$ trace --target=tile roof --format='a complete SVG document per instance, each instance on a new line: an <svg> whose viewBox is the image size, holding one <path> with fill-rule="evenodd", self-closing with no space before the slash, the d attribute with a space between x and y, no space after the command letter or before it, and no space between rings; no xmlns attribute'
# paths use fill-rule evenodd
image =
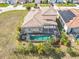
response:
<svg viewBox="0 0 79 59"><path fill-rule="evenodd" d="M77 9L70 9L72 13L73 12L76 16L79 16L79 10Z"/></svg>
<svg viewBox="0 0 79 59"><path fill-rule="evenodd" d="M43 10L41 10L40 9L36 12L35 13L34 12L32 16L28 15L27 16L30 16L30 20L29 17L27 17L25 19L23 25L22 25L23 27L43 27L43 25L49 24L52 25L53 24L53 25L57 25L57 23L56 23L56 17L57 15L55 15L53 16L53 15L50 15L50 16L49 15L47 16L47 15L45 16L45 15L42 15ZM49 8L47 9L48 10ZM48 12L48 11L47 11ZM29 20L28 19L29 19ZM28 20L28 21L27 21Z"/></svg>
<svg viewBox="0 0 79 59"><path fill-rule="evenodd" d="M67 9L69 10L64 10L60 12L59 12L65 22L68 26L69 27L73 28L78 27L79 27L79 10L77 9Z"/></svg>
<svg viewBox="0 0 79 59"><path fill-rule="evenodd" d="M41 27L42 25L42 23L34 17L31 19L31 20L26 23L25 23L23 27Z"/></svg>
<svg viewBox="0 0 79 59"><path fill-rule="evenodd" d="M57 15L57 14L56 10L52 7L48 8L47 10L42 13L42 15L46 15L44 16L49 15L50 16Z"/></svg>
<svg viewBox="0 0 79 59"><path fill-rule="evenodd" d="M77 9L71 9L69 10L75 14L75 18L74 16L73 18L67 25L70 27L74 28L75 27L79 27L79 10Z"/></svg>
<svg viewBox="0 0 79 59"><path fill-rule="evenodd" d="M74 28L79 27L79 17L74 17L73 20L72 20L68 23L67 24L69 27Z"/></svg>

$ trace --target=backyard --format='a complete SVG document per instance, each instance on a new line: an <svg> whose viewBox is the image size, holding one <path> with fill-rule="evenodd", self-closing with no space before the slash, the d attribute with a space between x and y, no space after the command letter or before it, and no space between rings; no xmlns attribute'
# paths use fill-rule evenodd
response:
<svg viewBox="0 0 79 59"><path fill-rule="evenodd" d="M0 59L6 59L4 58L9 59L18 59L14 57L16 56L12 53L13 50L16 46L16 33L17 25L20 25L20 23L23 19L27 12L26 10L17 10L13 11L10 11L0 14L0 28L1 26L0 31Z"/></svg>

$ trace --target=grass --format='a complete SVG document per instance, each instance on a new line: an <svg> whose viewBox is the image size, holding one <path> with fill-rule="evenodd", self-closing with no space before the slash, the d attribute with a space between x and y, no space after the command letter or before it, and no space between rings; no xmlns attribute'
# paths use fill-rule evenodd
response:
<svg viewBox="0 0 79 59"><path fill-rule="evenodd" d="M5 3L0 3L0 7L6 7L10 5Z"/></svg>
<svg viewBox="0 0 79 59"><path fill-rule="evenodd" d="M35 4L33 3L27 3L22 6L27 7L29 6L30 7L35 7Z"/></svg>
<svg viewBox="0 0 79 59"><path fill-rule="evenodd" d="M66 7L64 6L69 7L73 7L77 5L70 3L66 4L68 3L64 3L62 4L55 4L59 7Z"/></svg>
<svg viewBox="0 0 79 59"><path fill-rule="evenodd" d="M4 58L9 59L17 59L13 53L12 52L13 50L16 46L16 30L18 23L19 25L22 20L23 22L24 17L27 13L27 11L25 10L16 10L14 11L10 11L0 14L0 59L6 59Z"/></svg>
<svg viewBox="0 0 79 59"><path fill-rule="evenodd" d="M29 6L30 7L35 7L35 3L27 3L22 6L27 7ZM50 4L40 4L41 7L46 7L50 6Z"/></svg>
<svg viewBox="0 0 79 59"><path fill-rule="evenodd" d="M41 7L46 7L50 6L50 4L40 4Z"/></svg>

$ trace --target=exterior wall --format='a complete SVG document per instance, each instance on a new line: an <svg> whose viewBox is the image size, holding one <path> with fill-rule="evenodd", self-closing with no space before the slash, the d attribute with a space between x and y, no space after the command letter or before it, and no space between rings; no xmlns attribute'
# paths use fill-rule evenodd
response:
<svg viewBox="0 0 79 59"><path fill-rule="evenodd" d="M28 0L18 0L18 2L22 4L28 2Z"/></svg>
<svg viewBox="0 0 79 59"><path fill-rule="evenodd" d="M69 33L71 30L72 29L68 27L60 15L59 21L60 19L60 22L63 27L65 31L65 32Z"/></svg>
<svg viewBox="0 0 79 59"><path fill-rule="evenodd" d="M40 4L41 2L41 0L35 0L36 5L37 4Z"/></svg>
<svg viewBox="0 0 79 59"><path fill-rule="evenodd" d="M54 3L65 2L63 0L48 0L49 3Z"/></svg>
<svg viewBox="0 0 79 59"><path fill-rule="evenodd" d="M54 28L48 28L48 26L46 27L45 25L44 27L40 27L32 28L22 28L21 33L54 33L54 31L58 31L57 26L54 26Z"/></svg>
<svg viewBox="0 0 79 59"><path fill-rule="evenodd" d="M38 28L22 28L21 32L22 30L22 33L42 33L43 31L42 30L44 29L40 28L36 27Z"/></svg>
<svg viewBox="0 0 79 59"><path fill-rule="evenodd" d="M79 27L75 28L72 28L72 29L71 33L75 34L79 34Z"/></svg>
<svg viewBox="0 0 79 59"><path fill-rule="evenodd" d="M73 0L73 3L79 3L79 0Z"/></svg>

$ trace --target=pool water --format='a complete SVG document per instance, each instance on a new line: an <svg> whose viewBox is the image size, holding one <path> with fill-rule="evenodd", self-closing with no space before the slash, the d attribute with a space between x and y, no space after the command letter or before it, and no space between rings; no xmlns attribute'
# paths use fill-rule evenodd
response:
<svg viewBox="0 0 79 59"><path fill-rule="evenodd" d="M31 40L42 41L48 40L49 36L31 36L30 38Z"/></svg>

